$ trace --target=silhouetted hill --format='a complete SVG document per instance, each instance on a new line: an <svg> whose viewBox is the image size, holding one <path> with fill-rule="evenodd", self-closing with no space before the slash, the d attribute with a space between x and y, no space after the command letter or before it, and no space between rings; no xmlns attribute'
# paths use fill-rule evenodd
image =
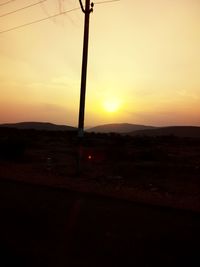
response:
<svg viewBox="0 0 200 267"><path fill-rule="evenodd" d="M195 138L200 137L200 127L194 126L171 126L169 127L164 127L153 129L142 130L134 131L131 133L128 134L132 135L153 136L166 136L173 135L179 137L193 137Z"/></svg>
<svg viewBox="0 0 200 267"><path fill-rule="evenodd" d="M77 129L74 127L62 125L58 125L50 123L44 122L19 122L21 123L16 123L0 124L0 127L16 128L19 129L30 129L39 130L56 131L74 131Z"/></svg>
<svg viewBox="0 0 200 267"><path fill-rule="evenodd" d="M114 124L107 124L94 127L87 130L89 132L107 133L113 132L120 133L127 133L139 130L152 129L156 128L152 126L150 126L140 125L124 123L118 123Z"/></svg>

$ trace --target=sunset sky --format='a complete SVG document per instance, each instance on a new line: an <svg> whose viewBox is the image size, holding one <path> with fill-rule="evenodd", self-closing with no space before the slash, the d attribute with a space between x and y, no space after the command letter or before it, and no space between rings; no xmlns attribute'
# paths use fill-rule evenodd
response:
<svg viewBox="0 0 200 267"><path fill-rule="evenodd" d="M176 125L200 125L200 0L123 0L107 4L99 4L94 6L94 11L91 15L86 102L85 125L90 126L115 122L124 122L159 126ZM0 34L0 58L1 62L0 77L0 123L27 121L42 121L77 126L78 116L81 72L84 16L80 9L70 13L32 25ZM47 0L30 8L9 15L1 16L7 13L40 1L38 0L13 0L10 4L1 5L8 0L0 0L0 32L27 23L47 17L65 10L70 10L79 6L79 0ZM95 4L102 0L94 0Z"/></svg>

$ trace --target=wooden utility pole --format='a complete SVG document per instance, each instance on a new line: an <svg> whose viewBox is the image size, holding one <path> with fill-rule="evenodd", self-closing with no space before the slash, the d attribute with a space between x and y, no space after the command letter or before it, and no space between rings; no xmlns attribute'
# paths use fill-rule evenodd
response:
<svg viewBox="0 0 200 267"><path fill-rule="evenodd" d="M80 101L79 111L78 132L78 144L79 142L78 149L78 156L77 160L78 168L78 174L80 174L82 170L81 169L81 163L83 155L82 156L83 151L83 147L82 149L83 144L84 130L84 124L85 104L86 85L87 71L88 50L89 30L89 24L90 14L93 10L94 3L90 3L90 0L85 0L85 8L84 8L81 0L79 0L80 5L83 13L84 13L85 17L84 28L83 49L82 62L82 71L81 80Z"/></svg>
<svg viewBox="0 0 200 267"><path fill-rule="evenodd" d="M84 134L84 122L85 104L86 84L87 73L87 69L88 49L89 29L89 24L90 14L93 10L93 3L90 4L90 0L85 0L85 8L84 8L81 0L79 0L80 4L82 10L85 15L84 32L83 48L82 63L82 70L81 83L80 100L79 113L78 132L78 136L80 139L83 138Z"/></svg>

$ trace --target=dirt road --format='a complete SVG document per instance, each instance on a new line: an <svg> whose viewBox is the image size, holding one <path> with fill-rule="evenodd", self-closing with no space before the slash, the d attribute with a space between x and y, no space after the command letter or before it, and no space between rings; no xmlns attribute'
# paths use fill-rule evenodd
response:
<svg viewBox="0 0 200 267"><path fill-rule="evenodd" d="M1 250L0 261L0 266L30 266L44 267L53 266L57 267L64 266L116 266L155 267L200 266L200 251L199 247L200 233L200 213L136 204L131 202L72 192L64 190L12 182L0 181L0 246Z"/></svg>

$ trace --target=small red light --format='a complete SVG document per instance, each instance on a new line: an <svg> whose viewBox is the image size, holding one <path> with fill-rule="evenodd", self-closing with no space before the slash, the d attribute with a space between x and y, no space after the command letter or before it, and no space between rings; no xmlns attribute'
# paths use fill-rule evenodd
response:
<svg viewBox="0 0 200 267"><path fill-rule="evenodd" d="M92 158L91 154L90 156L89 154L88 159L91 160Z"/></svg>

